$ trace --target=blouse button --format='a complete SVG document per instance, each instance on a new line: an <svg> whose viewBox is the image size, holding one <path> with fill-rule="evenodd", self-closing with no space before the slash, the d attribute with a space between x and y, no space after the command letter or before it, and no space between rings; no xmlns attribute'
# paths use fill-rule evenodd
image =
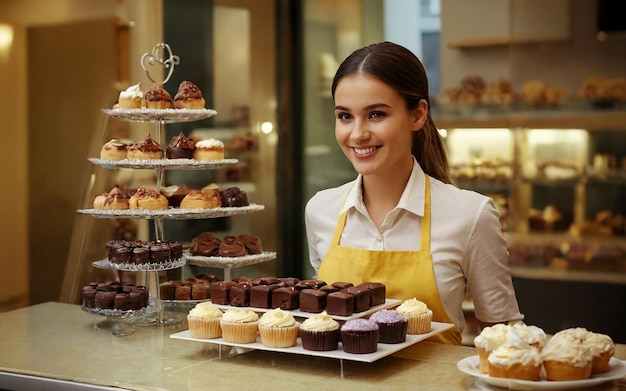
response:
<svg viewBox="0 0 626 391"><path fill-rule="evenodd" d="M377 236L376 240L379 242L382 242L383 238L382 235L378 235L380 236Z"/></svg>

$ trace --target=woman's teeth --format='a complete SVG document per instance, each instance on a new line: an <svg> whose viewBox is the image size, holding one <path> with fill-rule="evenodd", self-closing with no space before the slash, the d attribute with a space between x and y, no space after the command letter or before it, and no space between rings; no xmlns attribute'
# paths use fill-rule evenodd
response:
<svg viewBox="0 0 626 391"><path fill-rule="evenodd" d="M358 154L367 154L373 152L378 148L375 147L371 147L367 148L354 148L354 151Z"/></svg>

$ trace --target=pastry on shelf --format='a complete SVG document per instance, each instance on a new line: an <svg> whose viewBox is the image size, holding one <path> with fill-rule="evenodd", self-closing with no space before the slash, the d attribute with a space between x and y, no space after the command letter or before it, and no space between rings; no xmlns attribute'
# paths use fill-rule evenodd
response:
<svg viewBox="0 0 626 391"><path fill-rule="evenodd" d="M129 201L132 196L135 192L135 190L126 190L122 189L119 185L116 185L108 192L103 193L95 197L93 205L94 209L120 210L124 210L129 209Z"/></svg>
<svg viewBox="0 0 626 391"><path fill-rule="evenodd" d="M163 158L163 153L162 149L160 145L157 141L152 138L150 134L147 134L145 138L129 146L127 152L127 159L150 160L157 160Z"/></svg>
<svg viewBox="0 0 626 391"><path fill-rule="evenodd" d="M120 92L117 104L113 108L126 109L140 109L142 106L143 93L140 88L140 83L128 87L126 90Z"/></svg>
<svg viewBox="0 0 626 391"><path fill-rule="evenodd" d="M144 108L151 109L169 109L174 108L174 103L172 98L168 91L164 88L163 84L159 83L154 83L143 95L143 99L142 104Z"/></svg>
<svg viewBox="0 0 626 391"><path fill-rule="evenodd" d="M129 209L138 210L138 209L145 210L163 210L168 208L169 204L166 197L159 192L158 191L141 186L137 190L129 199Z"/></svg>
<svg viewBox="0 0 626 391"><path fill-rule="evenodd" d="M174 97L174 104L175 108L182 109L205 109L205 100L200 89L196 85L188 81L184 81L180 83L177 92Z"/></svg>
<svg viewBox="0 0 626 391"><path fill-rule="evenodd" d="M127 154L128 144L125 143L118 139L114 138L103 145L100 152L100 158L104 160L122 160L127 158Z"/></svg>
<svg viewBox="0 0 626 391"><path fill-rule="evenodd" d="M185 134L181 131L178 135L172 138L166 149L166 157L169 159L192 159L196 147L194 141L184 135Z"/></svg>
<svg viewBox="0 0 626 391"><path fill-rule="evenodd" d="M521 92L521 95L525 103L530 106L539 108L544 107L554 107L561 103L568 95L568 90L564 88L560 88L555 86L550 83L540 80L531 80L523 84Z"/></svg>
<svg viewBox="0 0 626 391"><path fill-rule="evenodd" d="M222 206L222 201L219 190L202 189L204 190L190 190L187 194L182 200L180 204L180 209L209 209L218 208Z"/></svg>
<svg viewBox="0 0 626 391"><path fill-rule="evenodd" d="M193 158L196 160L223 160L225 152L224 143L216 139L210 138L203 140L197 141L195 144L195 149L193 152Z"/></svg>

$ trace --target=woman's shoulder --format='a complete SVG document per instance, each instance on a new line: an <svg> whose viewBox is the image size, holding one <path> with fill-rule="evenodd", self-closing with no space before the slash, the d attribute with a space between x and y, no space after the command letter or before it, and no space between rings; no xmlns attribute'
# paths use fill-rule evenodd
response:
<svg viewBox="0 0 626 391"><path fill-rule="evenodd" d="M323 208L326 209L332 208L332 206L340 206L351 187L353 183L353 181L337 187L325 189L319 191L309 199L306 205L306 210Z"/></svg>
<svg viewBox="0 0 626 391"><path fill-rule="evenodd" d="M491 199L489 197L475 191L460 188L453 184L447 184L438 180L431 178L432 186L431 193L435 193L433 199L446 200L453 204L462 207L466 207L470 205L483 205Z"/></svg>

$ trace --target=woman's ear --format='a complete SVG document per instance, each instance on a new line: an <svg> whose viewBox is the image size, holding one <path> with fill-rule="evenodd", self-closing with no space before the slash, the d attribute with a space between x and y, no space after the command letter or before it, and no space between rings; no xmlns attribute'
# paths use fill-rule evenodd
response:
<svg viewBox="0 0 626 391"><path fill-rule="evenodd" d="M421 99L416 107L413 111L413 128L416 132L421 129L426 121L428 116L428 111L429 109L428 104L425 99Z"/></svg>

